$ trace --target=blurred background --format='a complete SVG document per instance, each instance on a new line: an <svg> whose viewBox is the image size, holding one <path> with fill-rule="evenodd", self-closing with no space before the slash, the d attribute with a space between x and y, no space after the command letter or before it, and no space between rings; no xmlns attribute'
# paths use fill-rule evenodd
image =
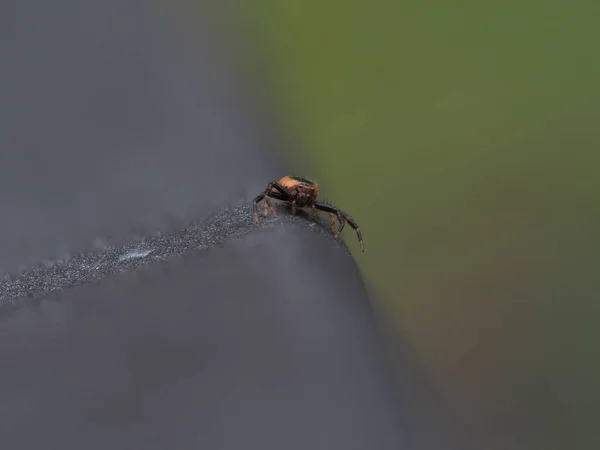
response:
<svg viewBox="0 0 600 450"><path fill-rule="evenodd" d="M388 323L390 343L408 340L448 409L490 449L600 449L600 362L598 320L600 291L598 177L600 122L599 2L593 0L496 2L457 1L257 0L244 2L209 2L245 33L243 48L230 52L232 65L241 49L247 61L256 61L256 72L232 73L231 79L255 83L254 98L239 100L267 110L284 131L280 136L255 137L230 110L211 103L210 108L194 111L200 95L190 96L190 85L204 85L210 97L211 83L222 76L218 71L190 80L180 58L171 58L175 44L153 40L154 64L169 66L168 84L145 78L146 70L132 71L126 81L159 98L177 96L177 114L164 120L149 97L146 117L136 109L124 110L123 117L144 123L130 135L140 149L161 148L149 165L156 168L135 180L159 178L162 204L152 197L136 209L129 176L137 167L124 165L115 193L128 199L108 206L81 193L73 193L64 179L64 190L81 202L82 224L75 231L37 220L40 198L19 192L35 206L27 229L20 217L4 217L4 224L22 231L23 240L37 252L41 244L30 237L45 232L53 243L63 230L71 239L84 228L120 233L131 222L141 222L153 230L163 225L153 214L161 207L182 222L215 205L252 195L270 170L253 157L256 148L273 144L279 157L291 161L298 175L319 180L322 196L351 214L361 226L367 252L361 253L351 228L343 233ZM43 118L48 129L29 134L37 152L57 128L68 131L68 151L84 162L83 144L115 150L111 134L130 133L118 126L122 116L100 110L103 122L85 108L87 99L78 93L69 121L53 123L52 101L40 112L23 108L4 117L8 136L12 117ZM228 151L251 147L246 158L238 161L231 180L245 183L245 173L254 184L215 190L214 204L199 206L193 190L224 167L207 167L183 151L196 145L196 118L214 119L215 141ZM96 73L99 60L117 86L129 86L112 69L152 58L122 43L122 54L82 51L72 42L74 50L59 57L80 64L82 73ZM194 24L201 31L215 25L193 7L209 0L188 0L164 5L165 14ZM215 36L189 33L187 54L206 52L217 60L229 57L197 43ZM123 21L106 13L125 42L140 4L127 3L128 16ZM51 6L46 14L59 16L76 29L87 8L75 11ZM47 161L37 168L54 190L53 171L62 164ZM162 148L181 149L174 170L162 162ZM26 56L47 52L49 61L57 55L26 38ZM95 214L99 204L123 220L105 224ZM62 84L76 83L79 71L40 76L58 78ZM67 177L95 191L97 180L74 173ZM10 36L10 11L0 17L0 36ZM231 122L244 131L242 139L218 124ZM0 77L22 81L9 70L18 64L7 64ZM166 139L161 131L147 136L142 130L163 123ZM87 29L89 42L104 31L102 20L98 29ZM140 10L139 30L154 27ZM79 117L91 128L69 130ZM56 26L53 39L62 38L63 28ZM42 93L50 98L62 91L47 89ZM8 168L4 188L14 184ZM226 98L242 99L241 88ZM44 30L44 15L33 29ZM32 65L32 80L43 70ZM3 84L10 100L11 83Z"/></svg>
<svg viewBox="0 0 600 450"><path fill-rule="evenodd" d="M351 229L344 236L378 298L380 309L393 326L393 332L408 338L450 408L465 425L490 440L490 448L600 449L600 357L596 324L599 318L600 268L598 261L600 215L598 170L600 135L600 60L598 56L600 2L566 0L481 2L471 0L418 2L333 0L257 1L242 4L239 16L254 38L256 57L268 65L273 101L284 115L295 145L283 148L301 175L319 180L323 195L356 218L363 232L367 252L361 254Z"/></svg>

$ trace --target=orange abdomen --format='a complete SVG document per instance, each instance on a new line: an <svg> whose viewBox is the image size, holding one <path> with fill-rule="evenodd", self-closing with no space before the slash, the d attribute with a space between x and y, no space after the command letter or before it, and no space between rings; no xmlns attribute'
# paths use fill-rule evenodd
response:
<svg viewBox="0 0 600 450"><path fill-rule="evenodd" d="M318 194L318 187L316 183L308 179L292 176L284 176L277 182L289 192L296 190L300 193L306 194L316 198Z"/></svg>
<svg viewBox="0 0 600 450"><path fill-rule="evenodd" d="M278 181L278 183L289 191L293 190L294 188L298 186L299 182L291 177L289 176L285 176Z"/></svg>

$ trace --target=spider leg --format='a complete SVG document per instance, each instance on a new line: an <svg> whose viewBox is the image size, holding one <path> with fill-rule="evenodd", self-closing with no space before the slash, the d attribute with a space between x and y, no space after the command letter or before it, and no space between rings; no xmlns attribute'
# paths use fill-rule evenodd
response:
<svg viewBox="0 0 600 450"><path fill-rule="evenodd" d="M330 225L331 231L334 235L335 239L340 234L335 232L336 218L336 214L331 212L329 213L330 221Z"/></svg>
<svg viewBox="0 0 600 450"><path fill-rule="evenodd" d="M356 231L360 246L362 251L364 252L364 245L361 233L358 224L346 213L340 210L335 206L324 203L319 202L315 202L315 207L321 210L336 214L340 222L340 226L337 232L333 237L337 238L343 229L346 222Z"/></svg>
<svg viewBox="0 0 600 450"><path fill-rule="evenodd" d="M276 182L270 182L265 190L260 194L254 198L253 203L253 214L255 223L258 224L258 203L265 200L264 209L264 215L267 216L268 210L271 206L268 198L271 197L286 201L288 201L291 197L289 193L285 189L283 186Z"/></svg>
<svg viewBox="0 0 600 450"><path fill-rule="evenodd" d="M269 200L271 198L276 199L282 201L289 201L288 195L288 196L285 196L276 191L274 192L270 192L265 198L265 205L267 202L274 217L276 214L275 210Z"/></svg>
<svg viewBox="0 0 600 450"><path fill-rule="evenodd" d="M331 230L334 235L334 237L336 240L344 228L345 224L345 220L343 216L341 211L337 208L335 206L320 202L315 202L314 205L315 208L329 213L331 221ZM336 216L339 222L339 227L336 233L335 231L335 220Z"/></svg>
<svg viewBox="0 0 600 450"><path fill-rule="evenodd" d="M344 218L352 228L356 231L359 242L361 249L362 252L364 252L364 245L361 233L358 224L352 219L353 218L343 211L340 211Z"/></svg>
<svg viewBox="0 0 600 450"><path fill-rule="evenodd" d="M277 192L271 192L268 196L268 197L283 201L289 201L289 198L286 196L284 196Z"/></svg>
<svg viewBox="0 0 600 450"><path fill-rule="evenodd" d="M271 185L272 191L273 187L285 200L291 199L291 194L281 185L277 182L272 182ZM276 191L272 193L276 194Z"/></svg>

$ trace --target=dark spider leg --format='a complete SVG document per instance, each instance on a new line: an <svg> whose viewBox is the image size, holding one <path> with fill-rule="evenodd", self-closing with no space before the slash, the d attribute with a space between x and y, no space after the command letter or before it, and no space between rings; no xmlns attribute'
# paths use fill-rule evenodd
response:
<svg viewBox="0 0 600 450"><path fill-rule="evenodd" d="M279 192L272 192L267 195L267 197L268 197L283 201L289 201L289 197L281 195Z"/></svg>
<svg viewBox="0 0 600 450"><path fill-rule="evenodd" d="M334 233L334 237L336 240L344 228L345 224L345 220L343 216L341 211L337 208L335 206L320 202L315 202L314 207L320 210L330 213L330 217L332 221L332 231ZM339 227L336 233L334 231L334 222L336 215L339 222Z"/></svg>
<svg viewBox="0 0 600 450"><path fill-rule="evenodd" d="M275 182L270 182L264 192L255 197L253 201L253 210L254 220L257 225L258 223L258 203L263 200L265 200L265 217L267 214L268 208L270 205L268 198L269 196L275 198L286 201L289 201L291 198L290 194L279 183ZM279 192L271 192L273 188ZM276 193L280 194L280 196L275 196Z"/></svg>
<svg viewBox="0 0 600 450"><path fill-rule="evenodd" d="M296 215L297 213L298 208L297 203L295 199L290 202L290 198L293 198L293 194L287 193L287 197L282 195L278 192L271 192L266 196L286 202L291 203L291 209L292 215Z"/></svg>
<svg viewBox="0 0 600 450"><path fill-rule="evenodd" d="M270 192L265 198L265 203L270 198L272 198L283 201L289 201L289 198L280 194L279 192ZM269 206L274 216L276 215L275 211L269 201Z"/></svg>
<svg viewBox="0 0 600 450"><path fill-rule="evenodd" d="M336 214L340 221L341 225L338 231L334 237L337 237L343 229L343 225L347 221L352 228L356 231L360 246L362 251L364 252L364 245L359 227L357 223L346 213L340 210L336 207L332 205L324 204L326 203L315 202L315 207L321 210Z"/></svg>
<svg viewBox="0 0 600 450"><path fill-rule="evenodd" d="M356 231L360 246L362 251L364 252L364 245L361 233L358 224L346 213L342 211L341 210L342 215L352 228Z"/></svg>

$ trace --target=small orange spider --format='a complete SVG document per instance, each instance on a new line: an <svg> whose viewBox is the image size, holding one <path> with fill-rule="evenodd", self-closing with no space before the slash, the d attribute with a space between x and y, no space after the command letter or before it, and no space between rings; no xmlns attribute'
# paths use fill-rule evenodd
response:
<svg viewBox="0 0 600 450"><path fill-rule="evenodd" d="M258 225L258 203L264 200L264 212L265 218L268 214L268 209L272 208L268 198L272 198L292 204L292 214L296 215L296 208L310 207L312 210L312 215L316 216L316 209L328 212L330 216L331 224L331 230L334 234L334 238L337 239L344 228L346 221L356 231L361 249L364 253L364 246L360 230L355 221L346 213L333 205L317 201L318 191L318 184L311 180L304 178L293 176L285 176L278 181L270 182L264 192L258 195L253 201L254 222ZM339 227L337 231L335 229L335 222L336 216L339 221Z"/></svg>

